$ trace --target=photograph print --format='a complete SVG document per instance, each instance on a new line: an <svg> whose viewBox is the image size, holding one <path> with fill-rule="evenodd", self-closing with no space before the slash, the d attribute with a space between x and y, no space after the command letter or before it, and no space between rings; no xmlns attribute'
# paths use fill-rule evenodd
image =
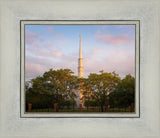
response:
<svg viewBox="0 0 160 138"><path fill-rule="evenodd" d="M24 69L25 71L24 76L25 86L24 97L25 113L85 113L113 113L111 114L120 113L135 113L135 65L136 46L135 42L136 36L136 26L133 24L26 24L24 28L24 56L25 62Z"/></svg>

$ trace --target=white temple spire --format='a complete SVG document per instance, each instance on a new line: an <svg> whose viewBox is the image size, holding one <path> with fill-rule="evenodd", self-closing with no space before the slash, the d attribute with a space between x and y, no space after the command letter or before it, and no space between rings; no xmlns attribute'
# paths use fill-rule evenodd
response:
<svg viewBox="0 0 160 138"><path fill-rule="evenodd" d="M82 58L82 54L81 41L81 35L80 37L80 42L79 46L80 44L79 49L79 58Z"/></svg>
<svg viewBox="0 0 160 138"><path fill-rule="evenodd" d="M78 76L79 78L83 78L83 62L82 53L81 40L81 35L80 38L79 49L79 53L78 66Z"/></svg>

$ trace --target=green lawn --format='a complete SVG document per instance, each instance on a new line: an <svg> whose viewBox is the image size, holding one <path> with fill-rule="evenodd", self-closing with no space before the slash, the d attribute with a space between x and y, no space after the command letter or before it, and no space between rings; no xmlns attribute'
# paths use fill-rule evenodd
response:
<svg viewBox="0 0 160 138"><path fill-rule="evenodd" d="M108 112L131 112L131 110L128 106L128 108L124 109L126 108L110 108L109 107ZM54 109L50 108L46 109L34 109L30 111L32 112L54 112ZM80 110L78 109L59 109L58 112L80 112ZM82 109L82 112L100 112L98 108L92 109L88 109L88 111L86 107L85 109ZM104 110L105 112L105 109Z"/></svg>

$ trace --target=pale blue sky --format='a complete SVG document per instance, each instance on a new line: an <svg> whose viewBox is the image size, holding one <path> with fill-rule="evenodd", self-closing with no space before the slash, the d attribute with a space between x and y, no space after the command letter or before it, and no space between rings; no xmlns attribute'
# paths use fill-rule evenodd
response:
<svg viewBox="0 0 160 138"><path fill-rule="evenodd" d="M108 72L116 71L122 78L127 74L131 73L134 77L135 69L135 65L134 61L135 53L135 25L25 25L25 35L26 39L25 43L26 53L26 81L40 75L47 71L51 68L55 69L64 68L69 68L77 75L78 60L79 46L79 34L82 38L82 48L84 63L84 77L86 77L91 73L97 73L101 70Z"/></svg>

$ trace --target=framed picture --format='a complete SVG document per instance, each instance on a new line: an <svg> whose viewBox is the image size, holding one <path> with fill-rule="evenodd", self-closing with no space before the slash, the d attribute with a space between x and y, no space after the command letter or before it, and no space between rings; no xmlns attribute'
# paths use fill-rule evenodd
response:
<svg viewBox="0 0 160 138"><path fill-rule="evenodd" d="M34 138L55 137L106 137L123 138L127 137L136 138L159 138L160 134L159 130L160 126L160 98L159 93L160 89L159 85L160 81L160 56L159 58L160 44L159 38L160 30L159 1L155 0L149 1L142 0L136 1L109 1L92 1L88 0L82 1L75 1L69 0L65 1L47 0L43 1L39 0L35 1L20 0L9 1L11 0L1 0L0 3L0 137L5 138L30 137ZM51 55L63 56L68 52L71 52L70 56L74 55L74 64L71 57L69 64L67 56L65 62L68 65L67 68L71 69L74 77L78 76L78 72L84 76L77 79L82 81L79 86L84 85L87 81L90 75L97 76L104 73L112 73L113 68L107 70L100 60L104 55L105 49L100 49L106 44L109 46L117 36L125 34L120 31L124 26L114 33L114 29L119 28L115 26L122 25L122 24L135 25L135 51L135 69L135 73L125 71L124 75L119 71L115 69L115 74L119 74L121 80L123 80L127 74L131 74L131 76L136 78L135 95L135 101L131 109L131 105L125 108L119 106L118 111L107 101L103 106L87 106L94 101L76 103L79 107L75 106L71 113L66 113L67 106L64 106L57 99L62 97L53 95L52 108L46 108L43 104L37 108L31 101L35 101L30 99L26 99L26 93L25 82L36 79L38 75L41 80L45 72L53 72L62 69L66 69L66 66L63 67L60 59L56 58L54 60L59 60L58 64L54 64L52 57L50 65L46 60L47 69L37 74L37 70L32 74L33 70L27 72L28 69L38 69L30 64L26 65L27 61L33 61L31 56L41 56L42 60L36 60L36 63L43 63L44 57L50 58L47 54L42 56L35 53L30 53L26 49L33 48L30 44L47 46L51 45L55 49L53 43L47 44L50 38L45 35L54 35L61 36L61 31L64 36L70 39L70 43L63 41L72 48L67 48L58 54L52 49L44 49L52 52ZM90 38L86 36L92 36L96 33L88 31L92 25L94 31L94 25L98 25L102 27L104 25L110 29L110 36L104 37L104 32L102 31L96 36ZM91 48L98 48L103 53L97 53L95 56L98 62L89 58L89 62L86 65L86 58L91 55L88 52L89 43ZM75 27L77 30L71 39L69 32L74 33L72 28L67 29L69 25L89 25L85 28L79 29ZM83 66L78 66L78 62L82 62L81 56L79 56L80 39L82 52ZM87 72L87 65L90 63L99 63L93 68ZM27 45L26 37L28 31L32 32L32 37ZM115 49L119 47L118 43L124 43L120 38L118 42L114 43ZM57 27L62 24L67 28L61 30ZM122 68L122 65L112 64L110 66ZM45 95L40 98L44 104ZM43 39L37 40L38 33ZM85 92L95 92L95 90L90 89ZM43 53L41 48L37 48L35 51L39 50ZM108 25L115 24L114 28ZM127 62L126 66L131 64L131 62ZM35 28L39 24L41 28ZM29 88L33 86L31 81ZM74 44L75 52L72 51ZM86 112L88 107L88 111L93 110L92 112ZM112 55L119 56L113 52ZM110 89L109 95L113 92ZM48 24L46 28L42 26ZM124 35L123 39L128 38ZM27 92L32 94L35 89L31 92ZM69 100L65 103L70 104ZM84 86L82 90L86 90ZM89 42L94 41L94 44ZM47 80L49 84L51 81ZM64 45L60 45L64 48ZM97 52L97 50L91 52Z"/></svg>
<svg viewBox="0 0 160 138"><path fill-rule="evenodd" d="M139 72L140 68L139 63L139 53L140 21L74 21L29 21L21 21L21 100L21 117L47 117L139 117ZM76 36L80 39L75 43L77 41Z"/></svg>

